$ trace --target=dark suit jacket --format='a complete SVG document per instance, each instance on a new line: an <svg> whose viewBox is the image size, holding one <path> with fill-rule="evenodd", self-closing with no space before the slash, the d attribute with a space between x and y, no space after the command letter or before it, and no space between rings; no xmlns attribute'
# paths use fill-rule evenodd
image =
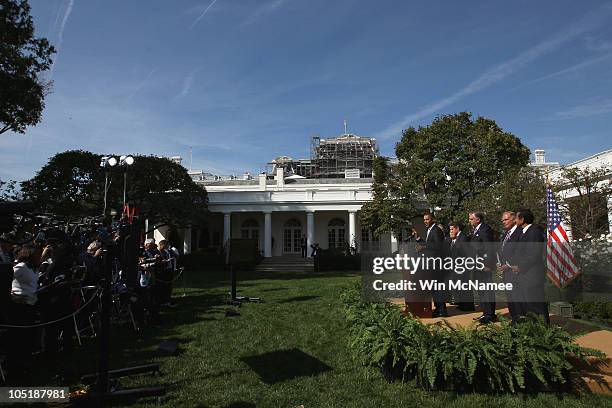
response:
<svg viewBox="0 0 612 408"><path fill-rule="evenodd" d="M511 265L516 265L517 263L516 257L520 255L520 246L518 243L522 236L522 228L517 226L511 236L504 242L505 239L510 230L507 231L502 238L502 243L500 241L498 253L501 264L506 264L506 262ZM515 282L515 274L512 270L508 270L503 273L505 283Z"/></svg>
<svg viewBox="0 0 612 408"><path fill-rule="evenodd" d="M517 254L514 258L519 267L519 271L517 275L519 282L529 285L538 285L543 284L545 276L545 247L546 237L540 228L532 224L527 231L523 233L521 237L517 242Z"/></svg>
<svg viewBox="0 0 612 408"><path fill-rule="evenodd" d="M456 239L454 244L452 244L452 239L450 246L450 257L453 258L464 257L468 257L470 253L468 246L469 240L465 233L461 232Z"/></svg>
<svg viewBox="0 0 612 408"><path fill-rule="evenodd" d="M505 241L506 237L510 230L507 231L504 235L500 243L498 252L501 263L504 264L507 262L511 265L516 265L515 256L520 252L517 243L522 236L522 228L516 227L514 231L510 237Z"/></svg>
<svg viewBox="0 0 612 408"><path fill-rule="evenodd" d="M496 254L493 242L494 242L494 237L493 230L487 224L481 223L477 231L470 236L470 240L472 251L472 255L484 258L484 265L492 269L494 269L497 263Z"/></svg>
<svg viewBox="0 0 612 408"><path fill-rule="evenodd" d="M442 257L443 255L444 242L445 240L444 234L440 228L436 225L434 225L424 241L425 247L423 251L425 256L436 257Z"/></svg>
<svg viewBox="0 0 612 408"><path fill-rule="evenodd" d="M421 238L417 241L422 245L424 245L422 252L426 258L431 258L438 257L442 258L444 255L444 249L445 239L444 234L440 228L435 224L431 229L429 235L426 235L425 239ZM431 273L436 273L440 272L437 264L438 262L429 261L431 268L426 272ZM433 262L433 266L431 263Z"/></svg>

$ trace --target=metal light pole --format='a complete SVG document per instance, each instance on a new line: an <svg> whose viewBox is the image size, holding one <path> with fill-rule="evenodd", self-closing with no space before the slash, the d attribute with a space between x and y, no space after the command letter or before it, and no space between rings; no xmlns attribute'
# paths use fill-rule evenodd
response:
<svg viewBox="0 0 612 408"><path fill-rule="evenodd" d="M119 160L119 164L123 169L124 180L123 191L123 206L125 207L127 200L126 192L127 190L127 175L128 167L132 165L134 162L134 158L131 156L122 155Z"/></svg>
<svg viewBox="0 0 612 408"><path fill-rule="evenodd" d="M105 178L104 195L104 199L103 216L106 216L107 204L107 195L109 186L108 185L108 181L110 170L110 168L115 166L118 162L116 158L111 156L102 156L100 166L105 169Z"/></svg>

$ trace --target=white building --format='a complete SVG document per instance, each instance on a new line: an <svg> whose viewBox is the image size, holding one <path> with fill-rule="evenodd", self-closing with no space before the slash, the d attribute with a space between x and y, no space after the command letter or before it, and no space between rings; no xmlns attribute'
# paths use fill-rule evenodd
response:
<svg viewBox="0 0 612 408"><path fill-rule="evenodd" d="M608 183L612 180L612 149L607 150L565 165L561 165L555 162L547 162L545 158L545 151L538 148L535 152L535 162L530 165L541 168L545 170L553 182L558 182L562 180L562 170L565 168L575 168L581 170L589 169L594 170L605 168L610 171L604 179L599 181L600 185ZM608 228L610 233L612 233L612 195L605 198L608 210ZM578 191L573 188L569 188L560 192L560 196L562 200L570 199L578 195Z"/></svg>
<svg viewBox="0 0 612 408"><path fill-rule="evenodd" d="M190 171L192 179L207 189L211 215L206 225L180 232L184 241L185 252L200 248L221 248L229 238L249 238L256 239L265 257L273 257L300 253L301 237L306 236L308 251L313 243L318 243L323 249L343 246L348 243L360 250L372 248L391 252L397 250L397 240L390 234L377 237L360 225L359 212L363 204L372 199L372 178L308 178L284 173L284 169L278 166L273 175L263 173L254 177L248 173L238 176L217 176L200 171ZM612 149L566 165L568 167L589 168L612 167ZM534 166L546 169L553 179L559 177L562 167L559 163L546 161L544 150L537 149ZM612 233L612 198L607 197L609 229ZM155 238L160 239L166 235L165 228L155 230ZM569 189L562 193L562 198L570 198L577 193ZM414 225L420 230L421 225Z"/></svg>
<svg viewBox="0 0 612 408"><path fill-rule="evenodd" d="M379 245L379 240L373 242L372 234L361 228L358 213L364 203L372 199L372 179L366 178L346 179L342 178L326 179L309 179L292 176L286 177L282 168L277 168L273 179L269 179L266 174L260 174L257 179L213 180L199 181L207 190L209 199L208 210L212 213L209 224L201 230L196 242L191 242L195 246L217 246L231 238L252 238L258 240L265 257L299 254L302 236L306 236L308 249L312 244L317 243L323 248L341 247L348 243L359 248L364 244Z"/></svg>

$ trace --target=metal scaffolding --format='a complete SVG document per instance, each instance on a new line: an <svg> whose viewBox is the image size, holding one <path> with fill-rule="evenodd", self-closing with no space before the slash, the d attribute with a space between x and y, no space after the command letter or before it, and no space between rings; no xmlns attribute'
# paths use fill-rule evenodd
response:
<svg viewBox="0 0 612 408"><path fill-rule="evenodd" d="M372 177L372 168L373 160L379 153L376 139L366 137L362 137L347 133L335 138L323 139L317 136L312 137L311 146L311 162L313 165L313 173L310 177L317 178L343 178L348 174L347 170L352 173L354 177L368 178Z"/></svg>

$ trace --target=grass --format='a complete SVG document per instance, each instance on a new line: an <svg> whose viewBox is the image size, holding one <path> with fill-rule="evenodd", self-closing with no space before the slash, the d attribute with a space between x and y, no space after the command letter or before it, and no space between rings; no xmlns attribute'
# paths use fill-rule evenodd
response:
<svg viewBox="0 0 612 408"><path fill-rule="evenodd" d="M163 311L163 325L157 328L150 327L137 334L127 326L113 329L111 368L117 368L149 362L159 362L162 366L163 376L140 376L123 380L121 385L129 387L163 384L169 389L162 406L175 407L272 407L351 407L551 407L579 407L612 406L612 398L596 395L580 396L565 394L514 395L460 394L445 392L425 392L408 383L387 383L377 370L361 366L354 361L347 347L346 325L338 295L358 277L349 274L327 273L304 275L290 274L259 276L241 276L239 294L263 297L264 303L245 303L240 308L224 304L229 285L227 273L189 270L174 291L178 308ZM61 363L66 378L59 385L76 384L80 375L96 370L96 341L90 341ZM182 353L176 356L161 356L157 351L157 345L165 339L177 339ZM50 371L40 370L36 375L36 383L51 385ZM134 406L155 406L156 400L141 400ZM239 316L225 316L228 309L238 312ZM183 282L186 287L183 298Z"/></svg>

